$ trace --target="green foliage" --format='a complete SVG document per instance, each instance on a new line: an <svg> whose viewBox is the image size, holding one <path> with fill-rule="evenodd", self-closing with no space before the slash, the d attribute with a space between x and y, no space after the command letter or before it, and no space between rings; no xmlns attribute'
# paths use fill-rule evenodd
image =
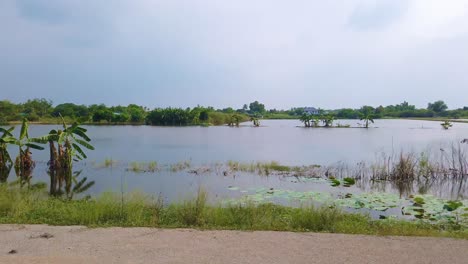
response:
<svg viewBox="0 0 468 264"><path fill-rule="evenodd" d="M433 103L429 103L427 109L433 111L437 113L440 113L447 110L448 108L444 101L440 100Z"/></svg>
<svg viewBox="0 0 468 264"><path fill-rule="evenodd" d="M257 101L256 101L249 104L249 113L252 114L262 114L266 112L265 105L260 103Z"/></svg>
<svg viewBox="0 0 468 264"><path fill-rule="evenodd" d="M359 117L360 115L360 120L365 122L365 128L368 128L369 126L369 122L374 123L375 114L374 113L375 111L373 107L367 106L363 106L360 110Z"/></svg>
<svg viewBox="0 0 468 264"><path fill-rule="evenodd" d="M133 193L127 194L123 197L114 193L105 193L94 199L71 200L56 198L50 198L41 191L32 191L17 189L12 189L0 184L0 224L38 224L61 225L83 225L93 227L102 226L178 228L186 228L252 230L298 231L362 234L388 235L439 236L463 238L468 239L467 230L457 230L456 225L450 224L441 225L401 220L372 220L366 215L346 213L334 207L322 207L304 206L296 208L270 204L240 203L228 204L223 206L207 204L207 193L200 190L195 197L168 205L164 205L161 198L155 198L139 193Z"/></svg>
<svg viewBox="0 0 468 264"><path fill-rule="evenodd" d="M323 123L325 127L330 127L332 126L334 121L335 121L335 116L332 114L327 114L325 115L321 115L321 120Z"/></svg>
<svg viewBox="0 0 468 264"><path fill-rule="evenodd" d="M454 125L449 121L447 120L442 123L441 124L442 127L447 130Z"/></svg>
<svg viewBox="0 0 468 264"><path fill-rule="evenodd" d="M192 109L178 109L189 113L183 114L174 109L166 112L178 112L177 114L161 117L154 113L150 118L146 117L152 111L144 107L133 104L126 106L107 106L103 104L90 106L65 103L53 107L51 101L44 99L33 99L22 103L16 104L6 100L0 101L0 123L19 122L25 117L29 120L44 123L60 123L59 117L62 116L67 122L117 124L146 124L154 123L158 125L203 125L212 124L217 125L228 124L233 113L255 115L264 119L296 119L304 113L304 108L292 108L288 110L266 109L264 104L257 101L244 105L241 109L235 110L231 107L216 110L211 107L196 107ZM418 109L407 102L395 105L372 107L372 119L387 117L392 118L425 118L440 117L457 119L458 118L468 118L468 107L448 111L446 104L442 101L437 101L429 104L427 109ZM362 119L362 109L370 106L365 106L360 109L354 109L346 108L328 111L339 119ZM312 122L310 126L319 124L317 122ZM247 117L243 117L243 121L248 121Z"/></svg>

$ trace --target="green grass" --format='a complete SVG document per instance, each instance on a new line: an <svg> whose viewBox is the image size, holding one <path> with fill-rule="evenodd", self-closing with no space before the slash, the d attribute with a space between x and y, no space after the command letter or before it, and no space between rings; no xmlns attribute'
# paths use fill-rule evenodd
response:
<svg viewBox="0 0 468 264"><path fill-rule="evenodd" d="M337 208L305 206L300 208L287 207L271 204L252 204L211 205L207 201L207 193L201 190L196 197L168 205L164 205L161 199L138 193L127 194L123 198L115 193L105 193L96 198L78 200L74 201L50 197L42 191L27 191L0 186L0 224L38 224L61 225L83 225L93 227L108 227L112 226L127 227L190 228L222 230L259 230L343 233L354 234L450 237L468 239L468 231L455 224L437 225L414 221L392 220L373 220L367 215L345 213Z"/></svg>

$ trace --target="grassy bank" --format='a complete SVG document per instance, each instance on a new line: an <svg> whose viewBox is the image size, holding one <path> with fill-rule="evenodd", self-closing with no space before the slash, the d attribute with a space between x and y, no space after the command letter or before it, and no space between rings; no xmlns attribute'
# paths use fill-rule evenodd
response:
<svg viewBox="0 0 468 264"><path fill-rule="evenodd" d="M218 205L211 205L207 203L207 196L205 192L199 192L197 197L180 202L166 205L159 199L155 199L143 194L135 193L123 197L114 193L106 193L94 199L85 199L73 201L48 197L43 191L28 191L0 186L0 224L38 224L61 225L83 225L93 227L108 227L112 226L129 227L189 228L210 229L245 230L304 231L357 234L383 235L422 236L452 237L468 239L468 231L454 224L435 225L420 222L396 220L373 220L366 215L345 213L336 208L307 206L299 208L288 207L270 204Z"/></svg>

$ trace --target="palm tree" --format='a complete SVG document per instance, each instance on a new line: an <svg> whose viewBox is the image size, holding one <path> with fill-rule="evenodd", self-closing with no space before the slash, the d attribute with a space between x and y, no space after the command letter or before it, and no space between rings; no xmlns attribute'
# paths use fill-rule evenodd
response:
<svg viewBox="0 0 468 264"><path fill-rule="evenodd" d="M363 106L359 111L359 116L361 121L365 121L365 128L368 128L369 126L369 122L372 123L374 123L375 114L375 110L373 107L369 106Z"/></svg>
<svg viewBox="0 0 468 264"><path fill-rule="evenodd" d="M365 111L360 112L360 120L365 122L365 128L368 128L369 126L369 122L374 123L374 116L372 112L368 110L363 110Z"/></svg>
<svg viewBox="0 0 468 264"><path fill-rule="evenodd" d="M314 127L318 127L320 122L320 116L318 115L314 115L312 119L312 122Z"/></svg>
<svg viewBox="0 0 468 264"><path fill-rule="evenodd" d="M324 124L325 127L331 127L335 119L334 115L330 114L328 114L323 116L322 116L321 120Z"/></svg>
<svg viewBox="0 0 468 264"><path fill-rule="evenodd" d="M309 127L311 126L310 121L312 118L310 114L309 116L309 114L305 112L301 115L300 120L300 121L304 123L305 127Z"/></svg>

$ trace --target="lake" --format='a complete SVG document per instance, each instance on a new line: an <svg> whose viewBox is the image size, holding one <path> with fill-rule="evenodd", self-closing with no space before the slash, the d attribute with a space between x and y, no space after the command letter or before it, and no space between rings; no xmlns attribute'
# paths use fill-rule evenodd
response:
<svg viewBox="0 0 468 264"><path fill-rule="evenodd" d="M408 120L376 120L369 129L359 128L303 128L298 120L261 120L261 127L254 127L249 123L244 123L239 127L216 126L212 127L162 127L140 126L87 126L88 132L96 151L88 151L88 159L74 167L82 171L80 178L86 177L96 183L85 193L95 195L105 191L130 192L137 190L157 196L161 194L167 202L185 198L193 194L200 188L207 190L212 201L221 201L232 198L239 198L250 194L266 194L272 190L329 193L336 196L376 191L396 194L400 196L408 196L421 192L421 186L416 184L402 187L387 183L372 183L361 181L350 187L332 187L326 179L313 180L276 174L262 176L248 171L229 171L228 160L244 163L276 161L283 165L293 166L312 165L332 166L338 164L343 167L352 168L362 161L371 162L379 159L383 154L396 156L402 151L413 152L417 154L421 152L436 153L449 149L452 144L457 144L463 139L468 137L468 124L455 122L450 130L441 129L440 122ZM449 199L467 199L466 181L454 183L450 182L443 182L424 187L422 192ZM33 158L38 161L34 173L33 182L48 182L49 178L47 171L48 151L33 151ZM30 137L44 135L52 129L58 129L59 125L30 125ZM132 172L132 162L138 162L146 170L143 163L158 162L158 170L154 172ZM359 126L360 120L337 120L335 124ZM105 159L113 159L113 166L104 166ZM12 171L8 180L13 181L17 178ZM468 143L461 146L467 150ZM14 148L11 154L16 155ZM257 195L257 199L263 199Z"/></svg>

